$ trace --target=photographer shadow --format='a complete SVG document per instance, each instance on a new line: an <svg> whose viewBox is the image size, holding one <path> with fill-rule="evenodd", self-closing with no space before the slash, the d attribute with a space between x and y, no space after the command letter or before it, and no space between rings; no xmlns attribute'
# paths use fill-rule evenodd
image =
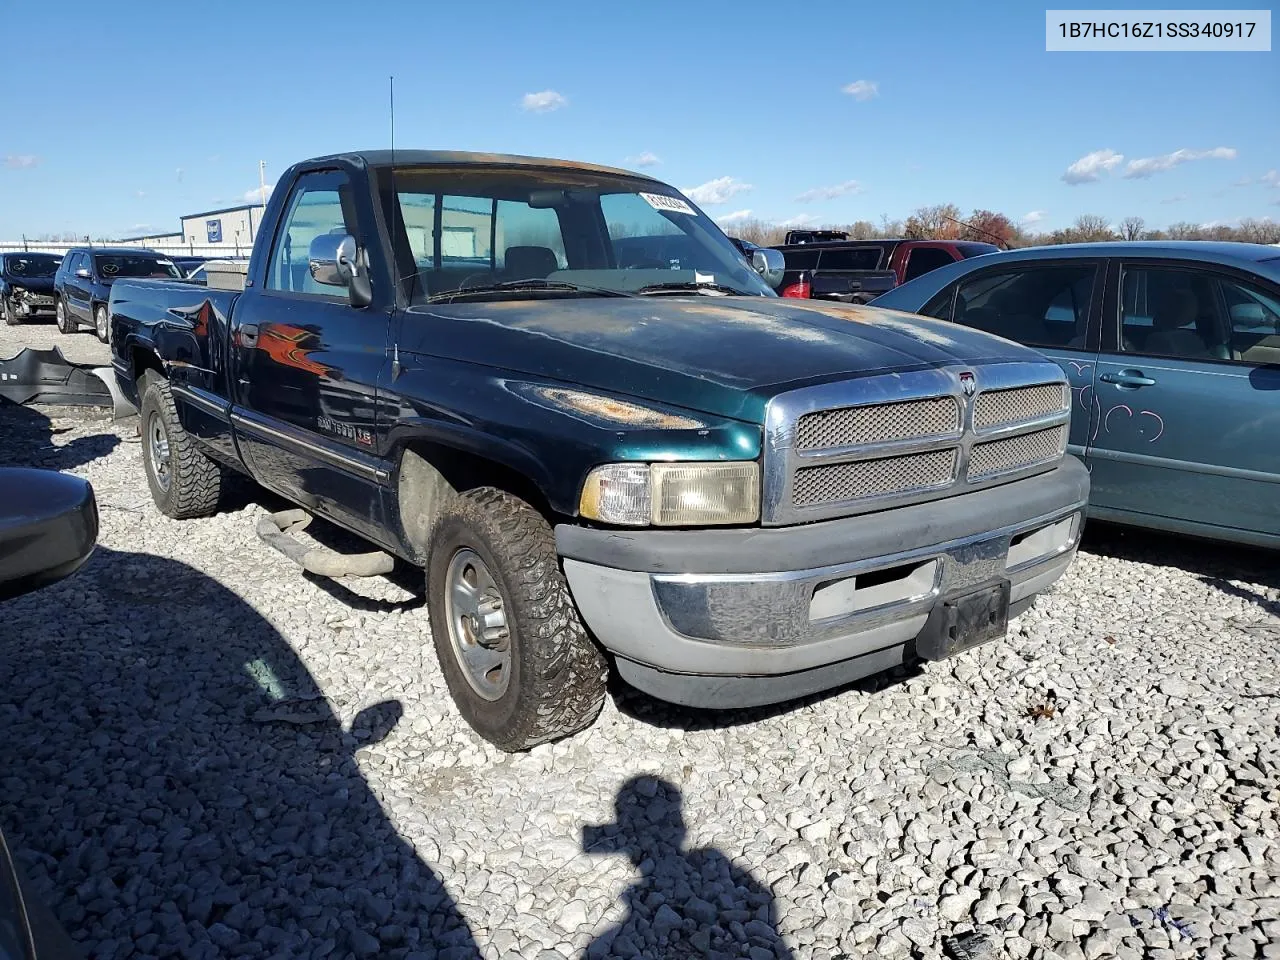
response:
<svg viewBox="0 0 1280 960"><path fill-rule="evenodd" d="M584 955L589 958L627 957L672 960L773 956L779 960L790 960L794 956L777 930L777 912L772 893L747 871L739 868L716 848L687 849L681 791L667 780L646 775L632 778L617 792L614 823L583 828L583 850L590 854L625 854L642 875L622 896L628 912L620 923L594 939Z"/></svg>

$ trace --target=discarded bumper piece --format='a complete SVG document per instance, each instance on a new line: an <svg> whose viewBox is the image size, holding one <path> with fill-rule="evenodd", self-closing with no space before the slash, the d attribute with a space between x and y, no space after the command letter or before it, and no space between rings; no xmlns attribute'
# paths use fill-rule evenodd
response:
<svg viewBox="0 0 1280 960"><path fill-rule="evenodd" d="M109 366L98 367L69 362L58 347L45 350L25 348L12 358L0 360L0 396L19 404L36 404L112 407L114 419L121 419L137 411L119 389L113 368Z"/></svg>

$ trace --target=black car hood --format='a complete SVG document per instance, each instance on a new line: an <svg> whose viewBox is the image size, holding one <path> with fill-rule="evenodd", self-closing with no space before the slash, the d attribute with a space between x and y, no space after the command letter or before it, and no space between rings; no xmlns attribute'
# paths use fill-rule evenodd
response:
<svg viewBox="0 0 1280 960"><path fill-rule="evenodd" d="M54 277L24 277L5 275L4 280L9 287L19 287L37 293L51 294L54 290Z"/></svg>
<svg viewBox="0 0 1280 960"><path fill-rule="evenodd" d="M595 298L415 306L408 312L399 345L401 351L456 359L506 371L556 380L759 423L766 400L782 390L818 382L947 365L1037 360L1039 355L1025 347L969 328L901 312L821 301L775 298L694 296L673 298Z"/></svg>

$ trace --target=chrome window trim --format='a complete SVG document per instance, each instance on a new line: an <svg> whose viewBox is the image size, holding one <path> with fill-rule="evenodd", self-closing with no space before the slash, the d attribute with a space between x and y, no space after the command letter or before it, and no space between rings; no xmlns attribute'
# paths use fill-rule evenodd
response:
<svg viewBox="0 0 1280 960"><path fill-rule="evenodd" d="M969 491L1051 469L1055 461L1036 464L973 482L967 481L972 444L1069 423L1070 405L1057 414L974 432L972 407L977 396L988 391L1053 383L1062 384L1066 398L1067 378L1062 368L1050 360L997 363L955 364L907 372L875 374L801 388L776 395L767 403L762 460L761 523L766 526L788 525L852 515L934 499L958 487ZM920 490L798 507L794 505L794 475L799 467L871 459L936 449L943 444L958 449L956 476L951 484ZM824 410L926 399L950 395L961 407L960 432L885 443L801 451L796 448L796 427L801 416ZM960 373L973 375L973 394L966 394Z"/></svg>

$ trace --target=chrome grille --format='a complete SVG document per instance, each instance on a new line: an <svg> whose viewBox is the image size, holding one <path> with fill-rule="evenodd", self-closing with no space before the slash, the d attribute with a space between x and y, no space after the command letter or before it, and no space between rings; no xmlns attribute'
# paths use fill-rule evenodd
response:
<svg viewBox="0 0 1280 960"><path fill-rule="evenodd" d="M974 427L978 430L1037 419L1061 412L1069 407L1066 385L1055 383L983 392L976 398L974 406Z"/></svg>
<svg viewBox="0 0 1280 960"><path fill-rule="evenodd" d="M968 472L969 481L973 481L1057 459L1062 453L1066 437L1067 425L1061 425L1037 431L977 444L972 447Z"/></svg>
<svg viewBox="0 0 1280 960"><path fill-rule="evenodd" d="M797 508L880 496L904 494L950 484L955 477L957 449L952 448L883 458L803 467L796 471L793 490L793 503Z"/></svg>
<svg viewBox="0 0 1280 960"><path fill-rule="evenodd" d="M923 399L866 406L817 411L801 417L796 428L796 447L801 450L831 449L944 435L960 430L960 409L953 397L933 397Z"/></svg>

